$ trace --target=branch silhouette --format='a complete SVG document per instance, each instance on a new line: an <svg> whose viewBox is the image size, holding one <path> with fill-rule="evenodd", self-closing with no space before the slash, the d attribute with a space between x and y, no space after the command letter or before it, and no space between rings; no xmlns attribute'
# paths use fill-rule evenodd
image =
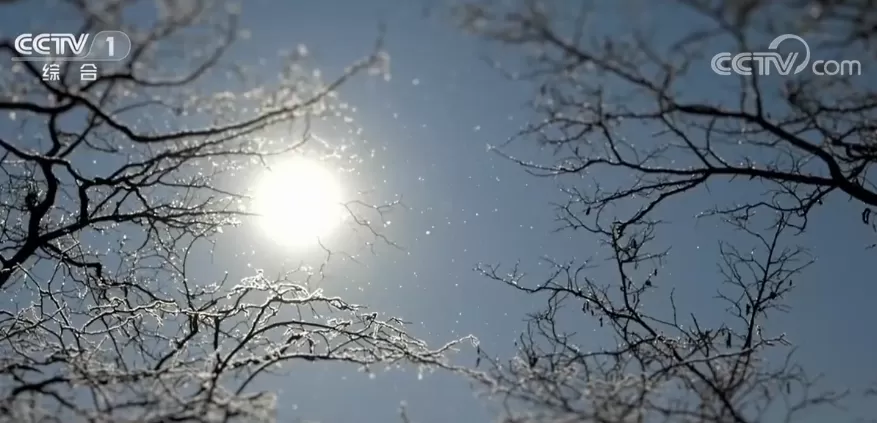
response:
<svg viewBox="0 0 877 423"><path fill-rule="evenodd" d="M60 81L46 81L33 63L7 60L17 55L10 39L0 39L0 111L19 128L0 131L0 265L0 291L5 300L0 308L0 421L166 422L274 421L275 395L259 386L259 376L286 371L284 363L326 361L368 365L401 363L442 367L458 340L433 348L409 333L405 323L328 294L312 285L323 273L302 269L269 277L261 271L237 281L226 275L205 281L192 256L216 243L219 232L250 217L246 195L224 181L273 157L299 150L310 138L310 120L335 116L337 89L359 73L386 72L387 58L379 41L370 55L350 65L339 77L326 81L315 73L303 49L285 55L276 82L253 76L254 69L235 64L226 55L239 33L236 13L213 1L159 2L159 17L148 29L126 21L137 1L70 2L63 4L81 18L80 32L94 33L104 29L122 30L132 37L132 53L123 61L104 65L95 81L76 81L70 61L63 64ZM355 225L378 240L390 241L367 223L397 204L370 205L358 200L346 204Z"/></svg>
<svg viewBox="0 0 877 423"><path fill-rule="evenodd" d="M872 82L863 75L818 76L808 70L798 75L715 76L709 73L709 59L718 52L762 52L775 36L791 32L811 41L810 49L829 58L861 58L862 69L874 68L877 13L870 1L727 1L709 0L590 2L472 0L457 2L452 15L464 31L505 48L502 58L487 58L508 79L533 88L531 106L536 118L508 141L490 149L524 168L531 175L556 179L567 199L556 205L557 230L575 232L599 243L611 257L603 267L596 261L550 261L553 271L538 281L518 267L477 266L481 275L540 300L541 310L529 315L513 360L503 361L481 350L473 380L506 403L505 422L723 422L795 421L813 408L839 405L849 392L826 390L793 359L794 346L767 318L789 310L787 299L795 279L814 259L790 235L806 230L815 210L830 201L847 200L861 210L862 225L876 231L871 214L877 198L872 169L875 162L877 99ZM674 276L661 274L674 235L661 231L664 209L696 194L715 202L697 214L697 219L714 219L730 229L735 241L720 241L720 273L703 281L727 307L719 321L696 314L675 301ZM660 10L680 18L669 26L653 16ZM594 326L601 340L590 340L582 332ZM535 144L538 153L518 153Z"/></svg>

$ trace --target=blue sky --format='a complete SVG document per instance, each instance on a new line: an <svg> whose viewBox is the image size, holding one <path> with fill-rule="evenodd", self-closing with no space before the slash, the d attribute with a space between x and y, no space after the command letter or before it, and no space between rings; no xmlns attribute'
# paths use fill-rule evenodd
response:
<svg viewBox="0 0 877 423"><path fill-rule="evenodd" d="M517 259L536 278L548 269L538 263L541 256L563 259L590 257L598 253L596 242L578 234L553 234L551 202L563 198L551 180L533 178L511 163L486 151L485 145L504 142L530 117L525 106L533 87L503 79L479 57L486 53L507 54L459 33L446 19L424 16L423 2L386 0L366 1L322 0L277 1L257 0L245 2L242 26L253 33L228 56L238 63L256 63L260 57L274 58L274 51L306 43L323 73L333 75L371 50L381 20L387 25L386 47L392 58L392 78L388 83L377 78L357 78L341 91L342 98L355 107L354 124L363 129L355 148L377 152L357 173L342 176L349 186L374 187L376 197L391 199L400 193L410 210L394 214L387 235L406 249L378 248L378 255L365 257L363 265L343 264L330 268L324 289L414 322L412 332L436 343L473 333L480 338L484 349L502 357L509 355L523 315L542 304L478 276L472 269L477 262L513 264ZM811 230L795 240L808 247L818 261L801 279L789 300L793 311L768 322L800 346L797 357L812 373L826 373L826 383L839 387L862 387L877 378L871 308L877 292L868 263L874 253L863 249L873 235L861 230L857 209L838 196L816 214ZM416 422L473 422L489 420L496 409L476 400L466 382L442 373L419 378L413 369L380 373L373 380L347 366L296 364L290 377L269 381L268 388L280 390L280 416L331 422L394 422L399 401L406 401ZM672 254L661 284L675 288L685 306L700 315L717 316L712 298L716 285L716 242L732 235L712 221L696 222L693 216L717 196L737 193L717 191L712 194L701 192L660 211L672 219ZM275 269L308 253L282 250L250 227L223 235L234 242L220 242L214 263L229 263L230 272L243 275L252 268ZM25 32L27 21L12 13L0 17L2 33ZM665 10L654 14L668 30L685 28L684 17ZM346 128L316 126L317 134L330 141L347 136ZM602 336L590 322L581 322L587 340L597 345ZM0 117L0 132L13 128ZM216 265L204 260L205 275ZM21 8L18 13L35 14L37 9ZM811 421L828 421L828 416L812 416ZM701 75L707 86L715 75ZM243 178L233 183L252 184Z"/></svg>

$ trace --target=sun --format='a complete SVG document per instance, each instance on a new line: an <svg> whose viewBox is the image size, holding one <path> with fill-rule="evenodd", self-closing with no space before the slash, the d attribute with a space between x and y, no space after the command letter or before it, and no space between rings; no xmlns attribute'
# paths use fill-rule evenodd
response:
<svg viewBox="0 0 877 423"><path fill-rule="evenodd" d="M253 210L258 216L259 224L269 237L282 244L293 246L303 246L315 244L321 238L328 236L344 219L347 214L342 203L342 191L339 183L334 174L315 161L304 159L295 159L273 166L259 177L254 194Z"/></svg>

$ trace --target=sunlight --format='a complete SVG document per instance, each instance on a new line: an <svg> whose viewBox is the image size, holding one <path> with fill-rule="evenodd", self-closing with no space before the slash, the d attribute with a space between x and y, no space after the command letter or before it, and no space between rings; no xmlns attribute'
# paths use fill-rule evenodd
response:
<svg viewBox="0 0 877 423"><path fill-rule="evenodd" d="M261 176L255 191L254 212L259 215L260 225L269 237L284 245L301 246L315 244L319 238L329 235L344 219L347 214L341 202L342 198L340 185L333 174L316 162L304 159L295 159L272 167Z"/></svg>

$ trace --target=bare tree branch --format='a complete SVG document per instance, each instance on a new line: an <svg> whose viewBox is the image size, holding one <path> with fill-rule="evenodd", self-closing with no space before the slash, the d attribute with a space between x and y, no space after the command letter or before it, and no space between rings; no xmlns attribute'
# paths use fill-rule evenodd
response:
<svg viewBox="0 0 877 423"><path fill-rule="evenodd" d="M836 406L847 392L819 391L816 379L795 363L788 339L767 324L769 316L790 310L784 299L794 286L793 279L813 261L804 248L789 245L788 230L805 231L813 209L842 194L861 207L863 224L876 231L871 215L877 196L871 168L875 161L877 99L872 82L863 75L818 76L809 71L791 76L715 76L709 72L710 59L715 53L764 51L771 38L790 32L812 40L811 51L835 59L856 57L865 69L875 68L874 41L877 36L877 9L872 1L730 1L708 0L590 2L466 0L458 2L454 15L465 31L520 53L496 65L511 79L535 86L532 107L538 117L508 142L492 149L535 175L557 179L568 199L557 206L558 230L576 230L600 241L611 253L611 281L595 270L595 262L553 262L553 273L534 284L519 267L478 266L484 276L546 301L541 310L528 317L527 327L517 343L518 355L507 363L482 351L478 364L488 370L471 373L491 393L507 400L506 422L730 422L793 421L816 406ZM659 272L668 256L669 242L660 233L662 207L699 192L705 195L711 186L733 186L743 197L715 196L717 203L698 216L716 218L753 242L751 246L721 241L720 276L716 297L727 305L724 320L706 319L678 305ZM598 351L584 351L582 329L585 324L597 324L611 335L611 342ZM648 12L659 9L684 16L685 28L657 27ZM526 153L512 153L521 141L532 141L553 157L539 162Z"/></svg>
<svg viewBox="0 0 877 423"><path fill-rule="evenodd" d="M10 39L1 39L0 112L20 125L18 131L0 132L0 289L7 300L0 309L0 421L166 422L171 421L274 421L274 395L258 386L259 375L284 371L284 364L295 361L334 361L362 365L406 363L422 366L443 366L458 340L433 349L408 333L404 321L381 315L314 288L311 281L323 273L302 269L270 277L261 272L238 281L226 276L205 281L203 272L192 271L193 255L212 246L218 233L252 215L241 187L222 182L240 171L264 164L269 158L298 150L310 137L310 120L336 115L337 89L358 73L385 71L387 57L378 42L374 52L328 82L312 71L304 50L288 54L275 82L249 77L250 70L222 60L238 33L235 13L212 1L159 2L159 19L148 29L123 20L134 1L68 1L81 17L81 33L120 29L130 35L134 47L124 62L107 63L95 81L73 81L67 63L60 81L45 81L34 63L7 60L16 54ZM395 205L376 206L357 200L347 205L358 227L389 243L369 222Z"/></svg>

